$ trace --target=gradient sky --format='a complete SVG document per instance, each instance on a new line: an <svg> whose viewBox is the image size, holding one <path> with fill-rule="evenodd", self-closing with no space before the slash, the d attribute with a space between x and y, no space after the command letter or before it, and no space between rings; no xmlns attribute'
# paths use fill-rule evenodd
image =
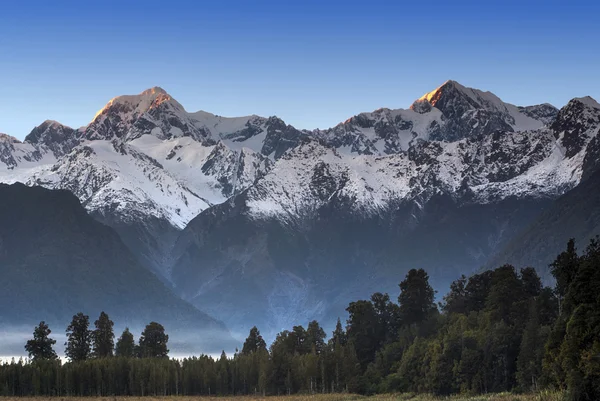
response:
<svg viewBox="0 0 600 401"><path fill-rule="evenodd" d="M49 118L74 127L85 125L106 102L117 95L138 93L152 86L162 86L189 111L206 110L223 116L277 115L298 128L327 128L360 112L382 107L407 108L413 100L451 78L465 85L495 92L503 100L520 105L548 102L560 107L573 97L588 95L600 99L600 5L595 1L351 1L192 1L46 1L3 0L0 18L0 131L22 139L34 126Z"/></svg>

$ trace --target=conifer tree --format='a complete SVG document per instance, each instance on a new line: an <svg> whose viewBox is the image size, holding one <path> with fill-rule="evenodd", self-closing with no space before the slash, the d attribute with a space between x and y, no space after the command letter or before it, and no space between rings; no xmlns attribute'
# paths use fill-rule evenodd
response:
<svg viewBox="0 0 600 401"><path fill-rule="evenodd" d="M101 312L100 316L95 322L95 329L93 332L93 353L96 358L103 358L113 356L114 342L114 333L113 329L114 323L105 312Z"/></svg>
<svg viewBox="0 0 600 401"><path fill-rule="evenodd" d="M119 357L125 357L130 358L135 356L135 345L134 338L133 334L129 330L129 328L125 328L121 335L118 339L115 348L115 355Z"/></svg>
<svg viewBox="0 0 600 401"><path fill-rule="evenodd" d="M556 281L556 291L558 295L560 308L562 311L562 302L567 293L569 287L571 283L575 278L579 265L579 257L577 254L577 250L575 246L575 241L572 237L567 244L567 249L558 255L554 262L550 266L550 270Z"/></svg>
<svg viewBox="0 0 600 401"><path fill-rule="evenodd" d="M572 400L583 400L600 399L600 330L600 297L598 297L598 288L600 288L600 241L598 237L591 241L584 254L580 257L574 257L574 246L570 241L566 251L561 254L552 266L557 282L557 292L563 296L564 302L559 318L551 336L547 348L545 365L560 383L566 384L567 390L567 399ZM566 292L562 293L560 289L566 287ZM563 281L563 285L559 286L559 281ZM559 356L555 357L558 350Z"/></svg>
<svg viewBox="0 0 600 401"><path fill-rule="evenodd" d="M74 315L71 324L66 328L67 341L65 344L65 353L68 358L75 362L87 360L91 353L92 333L89 329L89 316L79 313Z"/></svg>
<svg viewBox="0 0 600 401"><path fill-rule="evenodd" d="M362 368L365 369L368 364L374 360L377 351L379 347L378 330L378 326L379 320L372 303L370 301L360 300L355 302L351 302L346 310L349 312L349 318L347 322L347 334L349 342L351 342L355 349L355 354L359 361Z"/></svg>
<svg viewBox="0 0 600 401"><path fill-rule="evenodd" d="M224 349L220 357L216 363L217 385L217 393L220 395L226 395L229 391L229 371L228 367L229 363Z"/></svg>
<svg viewBox="0 0 600 401"><path fill-rule="evenodd" d="M520 388L526 391L537 391L541 373L541 360L543 356L543 349L544 340L541 335L538 313L536 302L532 300L530 308L529 319L523 333L519 354L517 361L517 379Z"/></svg>
<svg viewBox="0 0 600 401"><path fill-rule="evenodd" d="M493 314L495 320L503 319L506 322L512 322L518 317L523 316L525 321L528 311L527 305L517 308L514 307L516 303L523 300L525 296L524 286L517 273L514 267L510 265L504 265L494 270L492 278L492 283L486 301L486 310Z"/></svg>
<svg viewBox="0 0 600 401"><path fill-rule="evenodd" d="M434 302L434 298L435 292L429 283L429 275L422 269L411 269L406 276L406 278L399 285L401 292L398 298L401 318L404 325L408 325L424 321L436 308Z"/></svg>
<svg viewBox="0 0 600 401"><path fill-rule="evenodd" d="M342 346L346 346L347 338L346 333L343 328L341 322L340 318L338 317L335 329L332 334L332 337L330 341L335 345L338 344Z"/></svg>
<svg viewBox="0 0 600 401"><path fill-rule="evenodd" d="M53 360L57 358L57 353L53 350L53 346L56 342L56 340L49 338L51 331L48 326L43 320L34 328L33 339L27 341L25 348L29 355L34 361L43 360Z"/></svg>
<svg viewBox="0 0 600 401"><path fill-rule="evenodd" d="M325 342L326 334L324 330L320 327L319 323L315 320L314 320L309 323L306 331L308 347L310 347L315 353L320 354L324 351L325 347Z"/></svg>
<svg viewBox="0 0 600 401"><path fill-rule="evenodd" d="M396 339L400 325L400 310L399 306L390 301L390 297L387 293L383 294L378 292L371 295L371 300L375 313L378 319L378 323L376 329L379 346L382 346Z"/></svg>
<svg viewBox="0 0 600 401"><path fill-rule="evenodd" d="M299 355L303 355L309 353L311 350L310 344L308 342L307 335L306 331L302 325L293 326L290 336L291 341L294 345L293 346L293 352Z"/></svg>
<svg viewBox="0 0 600 401"><path fill-rule="evenodd" d="M165 332L164 326L156 322L151 322L144 329L139 340L139 353L142 358L167 358L169 350L168 351L167 344L170 337Z"/></svg>
<svg viewBox="0 0 600 401"><path fill-rule="evenodd" d="M243 355L248 355L259 350L266 350L266 343L263 338L260 334L260 332L255 325L250 331L248 338L245 341L243 345L242 352Z"/></svg>

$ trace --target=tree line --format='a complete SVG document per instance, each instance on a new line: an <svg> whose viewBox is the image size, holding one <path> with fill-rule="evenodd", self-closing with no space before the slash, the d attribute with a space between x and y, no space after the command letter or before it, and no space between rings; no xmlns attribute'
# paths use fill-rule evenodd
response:
<svg viewBox="0 0 600 401"><path fill-rule="evenodd" d="M169 336L165 333L165 329L161 324L154 322L148 323L142 333L136 346L133 335L127 327L118 339L115 346L114 339L115 335L113 329L114 323L104 311L94 323L96 329L90 330L89 316L80 312L75 315L66 330L65 356L72 362L80 362L95 358L108 358L114 356L128 358L167 358L169 352L167 345ZM34 328L33 339L27 341L25 348L32 362L37 362L43 360L56 360L58 357L52 346L57 342L50 338L51 331L45 321L41 321L38 326Z"/></svg>
<svg viewBox="0 0 600 401"><path fill-rule="evenodd" d="M568 400L600 400L600 242L595 238L580 256L572 239L549 267L556 283L553 288L543 286L534 268L516 269L510 265L455 280L441 303L435 304L435 294L424 269L411 269L399 286L400 291L396 302L387 294L375 293L369 299L352 302L347 308L348 318L344 326L339 318L330 339L317 321L280 332L269 348L256 326L252 328L242 348L229 358L224 351L218 359L205 355L177 360L168 358L168 337L160 323L149 323L136 345L131 333L126 329L114 345L113 322L103 312L90 331L88 316L76 314L67 330L66 354L70 361L63 363L56 357L48 326L42 321L25 347L31 357L29 361L14 361L0 366L0 395L110 396L115 395L224 395L352 392L367 394L382 392L412 392L445 395L512 391L529 392L548 388L564 391Z"/></svg>

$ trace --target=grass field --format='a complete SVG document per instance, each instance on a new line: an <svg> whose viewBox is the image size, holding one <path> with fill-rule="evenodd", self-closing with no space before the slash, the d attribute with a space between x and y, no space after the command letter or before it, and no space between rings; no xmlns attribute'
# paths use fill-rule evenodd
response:
<svg viewBox="0 0 600 401"><path fill-rule="evenodd" d="M187 397L183 396L177 397L101 397L96 398L60 397L40 397L30 398L8 397L2 399L6 401L86 401L91 398L95 401L220 401L233 399L237 401L257 401L261 400L276 401L393 401L440 401L444 400L453 401L562 401L562 394L558 393L545 392L538 394L515 394L507 393L490 395L438 397L427 395L401 394L393 394L369 396L364 396L348 394L305 395L275 396L262 397L258 396L220 397Z"/></svg>

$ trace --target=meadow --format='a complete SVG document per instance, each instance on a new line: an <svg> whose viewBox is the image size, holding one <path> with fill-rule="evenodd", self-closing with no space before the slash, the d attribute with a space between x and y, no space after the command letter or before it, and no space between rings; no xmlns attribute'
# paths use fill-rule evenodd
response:
<svg viewBox="0 0 600 401"><path fill-rule="evenodd" d="M261 400L274 401L444 401L558 401L563 401L563 393L555 392L543 392L534 394L518 394L508 393L492 394L472 396L460 396L440 397L423 394L382 394L370 396L364 396L352 394L322 394L312 395L264 396L187 397L185 396L170 397L93 397L94 401L221 401L225 400L248 401L257 401ZM46 400L51 401L87 401L91 397L3 397L3 401L42 401Z"/></svg>

